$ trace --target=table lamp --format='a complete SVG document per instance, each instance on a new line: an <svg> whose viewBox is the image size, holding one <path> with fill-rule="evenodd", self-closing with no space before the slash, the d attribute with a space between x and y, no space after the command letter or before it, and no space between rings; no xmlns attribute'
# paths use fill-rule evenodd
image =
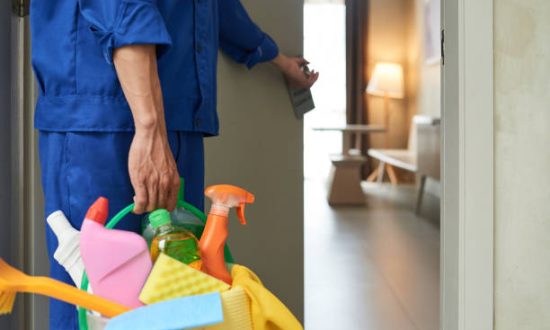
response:
<svg viewBox="0 0 550 330"><path fill-rule="evenodd" d="M366 89L367 93L374 96L380 96L384 98L384 125L386 130L385 143L385 148L389 147L389 131L390 126L389 119L389 98L400 99L404 98L404 87L403 68L400 64L394 63L381 62L376 64L373 73ZM383 168L378 167L374 172L370 174L367 180L370 181L374 181L374 179L379 178L379 182L382 181L384 174L384 167L388 173L388 174L393 185L397 183L397 176L392 166L386 164Z"/></svg>
<svg viewBox="0 0 550 330"><path fill-rule="evenodd" d="M400 64L394 63L381 62L376 64L372 75L367 87L366 92L371 95L384 97L384 123L386 130L386 134L385 147L388 148L389 116L389 98L400 99L404 98L404 87L403 68Z"/></svg>

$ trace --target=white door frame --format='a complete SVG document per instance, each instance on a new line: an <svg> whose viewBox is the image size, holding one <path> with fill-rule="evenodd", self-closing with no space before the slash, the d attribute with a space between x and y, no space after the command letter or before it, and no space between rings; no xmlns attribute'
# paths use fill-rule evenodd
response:
<svg viewBox="0 0 550 330"><path fill-rule="evenodd" d="M493 330L493 263L493 193L494 187L493 168L493 0L442 0L442 19L444 31L445 58L442 73L443 135L442 139L443 161L443 186L441 270L441 330Z"/></svg>

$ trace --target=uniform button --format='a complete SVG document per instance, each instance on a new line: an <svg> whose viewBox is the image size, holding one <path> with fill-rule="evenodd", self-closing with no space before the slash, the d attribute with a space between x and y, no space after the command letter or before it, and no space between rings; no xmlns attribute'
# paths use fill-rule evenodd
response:
<svg viewBox="0 0 550 330"><path fill-rule="evenodd" d="M195 119L195 125L196 127L200 126L201 122L200 119Z"/></svg>
<svg viewBox="0 0 550 330"><path fill-rule="evenodd" d="M201 53L203 51L203 47L201 45L197 45L196 48L197 53Z"/></svg>

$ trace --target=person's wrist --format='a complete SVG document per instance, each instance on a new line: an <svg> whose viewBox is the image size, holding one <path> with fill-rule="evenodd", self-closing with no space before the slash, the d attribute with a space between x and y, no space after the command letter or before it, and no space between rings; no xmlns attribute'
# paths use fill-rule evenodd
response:
<svg viewBox="0 0 550 330"><path fill-rule="evenodd" d="M279 53L272 61L272 62L280 71L285 72L288 70L289 64L289 58L285 55L283 53Z"/></svg>
<svg viewBox="0 0 550 330"><path fill-rule="evenodd" d="M141 128L136 127L134 134L134 141L143 147L158 149L158 148L165 149L167 148L169 150L167 134L166 129L162 126L157 126L153 127Z"/></svg>
<svg viewBox="0 0 550 330"><path fill-rule="evenodd" d="M161 125L160 119L159 119L157 115L153 114L146 114L148 115L143 115L138 118L134 119L134 124L137 131L145 133L148 132L148 133L152 133L158 130Z"/></svg>
<svg viewBox="0 0 550 330"><path fill-rule="evenodd" d="M164 126L164 118L163 114L162 105L155 101L146 99L147 100L139 100L143 102L136 102L129 105L133 108L134 122L135 128L140 131L147 132L153 132Z"/></svg>

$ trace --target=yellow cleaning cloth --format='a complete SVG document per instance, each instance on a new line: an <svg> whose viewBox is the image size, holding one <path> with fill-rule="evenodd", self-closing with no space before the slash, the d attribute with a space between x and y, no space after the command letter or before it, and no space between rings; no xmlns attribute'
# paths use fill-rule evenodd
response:
<svg viewBox="0 0 550 330"><path fill-rule="evenodd" d="M264 287L258 277L250 270L244 266L234 265L232 269L233 284L233 288L242 287L246 292L250 301L250 311L254 330L299 330L303 329L301 324L280 300Z"/></svg>
<svg viewBox="0 0 550 330"><path fill-rule="evenodd" d="M204 294L214 292L223 292L230 288L228 284L191 267L183 263L164 254L160 254L147 280L139 298L144 304L151 304L168 300L187 296Z"/></svg>
<svg viewBox="0 0 550 330"><path fill-rule="evenodd" d="M202 330L252 330L252 323L250 311L250 302L247 294L242 287L233 287L231 290L223 292L221 295L223 309L224 321L221 323L206 327L200 328Z"/></svg>

